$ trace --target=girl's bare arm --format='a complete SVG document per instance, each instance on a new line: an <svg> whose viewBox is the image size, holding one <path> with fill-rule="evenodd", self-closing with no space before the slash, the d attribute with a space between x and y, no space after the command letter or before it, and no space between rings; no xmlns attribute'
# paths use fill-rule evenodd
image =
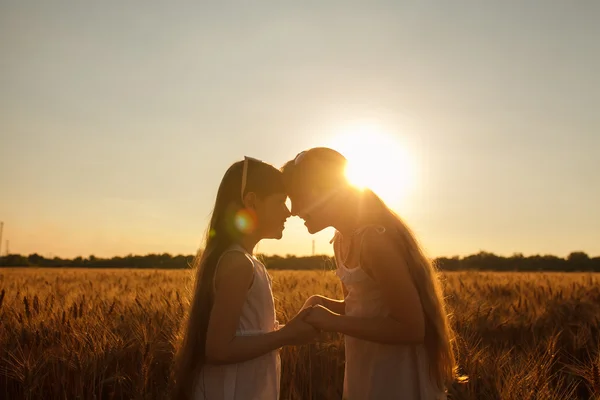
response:
<svg viewBox="0 0 600 400"><path fill-rule="evenodd" d="M317 333L313 327L303 321L304 314L299 314L283 328L272 332L248 336L237 336L236 333L242 308L253 278L253 264L242 252L228 252L221 258L216 274L216 289L214 302L208 325L206 341L206 354L207 362L214 364L227 364L240 362L255 358L288 344L299 344L310 341Z"/></svg>

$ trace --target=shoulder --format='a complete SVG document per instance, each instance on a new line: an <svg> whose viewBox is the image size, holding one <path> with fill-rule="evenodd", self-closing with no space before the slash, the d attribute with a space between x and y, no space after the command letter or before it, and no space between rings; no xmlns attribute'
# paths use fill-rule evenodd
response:
<svg viewBox="0 0 600 400"><path fill-rule="evenodd" d="M384 259L396 258L401 256L396 238L389 229L379 225L374 225L365 228L361 233L361 241L362 245L361 254L363 259L367 264Z"/></svg>
<svg viewBox="0 0 600 400"><path fill-rule="evenodd" d="M389 247L393 244L391 238L389 231L384 226L378 225L373 225L363 228L362 228L359 234L363 249L372 250L384 250Z"/></svg>
<svg viewBox="0 0 600 400"><path fill-rule="evenodd" d="M223 253L218 263L220 269L227 269L233 267L249 268L251 269L253 265L253 261L249 255L240 250L230 249Z"/></svg>
<svg viewBox="0 0 600 400"><path fill-rule="evenodd" d="M217 264L216 279L217 286L221 281L233 278L237 280L247 281L251 281L253 276L254 270L253 263L250 257L242 251L234 250L228 250L222 255Z"/></svg>

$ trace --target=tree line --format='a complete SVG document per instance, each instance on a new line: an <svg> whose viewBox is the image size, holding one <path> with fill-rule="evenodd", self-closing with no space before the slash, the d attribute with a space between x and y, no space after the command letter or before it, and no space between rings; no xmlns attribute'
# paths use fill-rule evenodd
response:
<svg viewBox="0 0 600 400"><path fill-rule="evenodd" d="M433 260L440 270L451 271L471 270L492 271L581 271L600 272L600 257L589 257L585 252L573 252L565 258L549 255L540 255L524 256L520 254L515 254L509 257L500 256L487 252L481 252L476 254L463 257L441 257ZM130 255L123 257L99 258L92 255L86 258L80 257L69 259L56 257L47 258L38 254L24 255L12 254L0 257L0 267L62 267L85 268L144 268L177 269L191 268L193 263L194 255L173 255L166 253L161 254L137 255ZM278 270L329 270L335 268L335 262L331 256L320 256L300 257L289 255L285 257L260 255L260 257L269 269Z"/></svg>

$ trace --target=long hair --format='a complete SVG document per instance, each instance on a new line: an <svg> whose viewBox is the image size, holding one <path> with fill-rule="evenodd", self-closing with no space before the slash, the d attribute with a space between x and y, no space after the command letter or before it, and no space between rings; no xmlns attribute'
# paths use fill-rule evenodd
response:
<svg viewBox="0 0 600 400"><path fill-rule="evenodd" d="M430 373L440 389L453 382L456 372L455 343L455 336L450 323L439 272L434 264L425 254L415 235L405 222L393 211L372 191L366 190L364 194L366 196L364 205L370 204L381 211L383 216L388 222L386 229L390 231L391 235L403 254L407 257L406 262L413 282L418 292L425 318L425 334L424 343L428 355Z"/></svg>
<svg viewBox="0 0 600 400"><path fill-rule="evenodd" d="M413 282L420 298L425 318L425 336L424 343L428 354L430 374L439 387L443 388L454 380L456 367L454 334L449 321L439 273L432 261L426 256L414 234L403 220L394 212L373 191L366 189L361 195L360 206L369 208L369 213L375 212L384 222L386 230L402 252L407 257L406 261ZM335 185L341 187L349 185L343 171L346 165L346 160L340 153L328 148L314 148L302 153L295 159L286 163L282 169L286 183L290 189L299 190L296 186L308 188L312 182L314 187L323 187Z"/></svg>
<svg viewBox="0 0 600 400"><path fill-rule="evenodd" d="M173 372L174 388L172 398L178 400L190 399L197 380L206 361L205 350L207 330L214 297L213 284L218 261L225 250L240 240L242 234L236 227L236 219L243 208L241 188L242 184L243 164L247 161L246 192L254 192L259 198L278 193L285 193L281 172L271 165L252 159L232 164L224 175L219 187L209 225L207 230L203 249L199 250L192 264L195 274L195 282L190 306L182 324L182 339L176 352Z"/></svg>

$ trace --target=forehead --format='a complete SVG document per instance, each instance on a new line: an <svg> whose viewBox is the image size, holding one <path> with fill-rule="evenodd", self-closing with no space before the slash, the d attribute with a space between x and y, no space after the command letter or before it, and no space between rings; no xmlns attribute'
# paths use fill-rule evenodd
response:
<svg viewBox="0 0 600 400"><path fill-rule="evenodd" d="M274 201L285 200L288 196L288 194L284 192L275 192L277 193L272 193L267 195L263 197L266 200L276 200Z"/></svg>
<svg viewBox="0 0 600 400"><path fill-rule="evenodd" d="M311 186L311 180L309 175L306 170L300 169L296 168L292 170L285 180L286 191L290 197L297 197L301 195L307 191Z"/></svg>
<svg viewBox="0 0 600 400"><path fill-rule="evenodd" d="M296 199L303 196L307 191L306 189L306 185L301 185L297 182L294 183L296 184L290 185L286 188L287 192L287 195L292 199Z"/></svg>

